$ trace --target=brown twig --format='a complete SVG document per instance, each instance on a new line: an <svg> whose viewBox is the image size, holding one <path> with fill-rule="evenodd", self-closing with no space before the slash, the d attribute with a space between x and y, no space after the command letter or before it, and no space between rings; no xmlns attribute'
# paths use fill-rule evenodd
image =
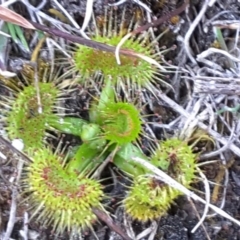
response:
<svg viewBox="0 0 240 240"><path fill-rule="evenodd" d="M108 52L115 52L116 48L112 46L107 45L103 43L98 42L88 39L83 38L79 36L73 35L62 31L56 28L50 28L41 24L30 21L29 21L35 28L42 31L54 36L60 37L72 42L76 43L96 49ZM173 17L179 14L185 10L188 4L189 0L185 0L185 1L180 7L169 13L152 22L142 26L133 31L132 34L136 34L146 30L150 28L150 27L154 27L158 26L172 17ZM133 51L125 49L121 49L120 52L121 54L126 55L136 56L136 55Z"/></svg>
<svg viewBox="0 0 240 240"><path fill-rule="evenodd" d="M18 150L13 146L12 145L12 144L1 136L0 137L0 144L3 144L4 145L10 150L14 153L19 155L20 157L21 155L22 160L27 161L25 162L30 162L31 160L23 153Z"/></svg>
<svg viewBox="0 0 240 240"><path fill-rule="evenodd" d="M47 33L54 36L60 37L72 42L82 44L80 45L88 46L88 47L100 50L109 52L113 52L115 49L114 47L98 42L80 37L80 36L69 34L71 33L64 32L56 28L50 28L46 26L42 25L38 23L32 22L30 21L33 26L37 29Z"/></svg>
<svg viewBox="0 0 240 240"><path fill-rule="evenodd" d="M92 210L95 215L101 220L106 223L109 228L118 234L124 239L122 240L131 240L133 239L129 237L120 227L116 225L110 216L109 216L103 211L99 209L95 208L92 209Z"/></svg>
<svg viewBox="0 0 240 240"><path fill-rule="evenodd" d="M155 20L146 24L143 26L138 27L138 28L131 33L136 34L149 29L150 27L154 27L158 26L169 19L180 14L181 13L185 10L189 2L189 0L185 0L185 2L178 8L174 10L169 13L162 16L162 17Z"/></svg>

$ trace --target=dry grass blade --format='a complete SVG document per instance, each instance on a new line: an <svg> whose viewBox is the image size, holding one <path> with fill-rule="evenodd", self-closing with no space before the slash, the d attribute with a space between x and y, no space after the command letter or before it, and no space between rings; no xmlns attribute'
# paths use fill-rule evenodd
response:
<svg viewBox="0 0 240 240"><path fill-rule="evenodd" d="M139 27L133 31L124 36L118 44L115 50L115 52L116 60L119 65L121 64L120 59L119 52L121 52L120 48L124 43L126 41L132 36L136 34L140 33L149 29L150 28L158 26L167 20L174 16L176 16L181 13L187 8L189 1L190 0L186 0L180 7L167 14L164 15L156 20L149 22L148 23L144 25ZM142 56L136 55L139 57L149 62L150 64L152 60L153 62L153 59L145 59L143 58L147 56ZM158 66L160 65L158 64L154 63Z"/></svg>
<svg viewBox="0 0 240 240"><path fill-rule="evenodd" d="M20 15L9 9L2 6L0 6L0 19L10 23L18 25L25 28L31 29L35 29L35 27L28 21Z"/></svg>
<svg viewBox="0 0 240 240"><path fill-rule="evenodd" d="M240 226L240 221L234 218L226 212L212 204L205 202L207 201L203 199L194 193L172 178L164 172L145 160L138 157L134 157L131 159L135 162L139 163L154 173L154 175L150 175L150 176L154 176L155 178L160 180L164 182L170 186L180 191L188 197L195 200L196 201L198 201L206 205L207 203L209 208L210 208L218 214L227 219L235 223L239 226Z"/></svg>
<svg viewBox="0 0 240 240"><path fill-rule="evenodd" d="M12 143L2 137L1 135L0 138L0 145L3 144L1 145L5 146L11 151L15 154L17 155L23 160L27 162L30 162L30 160L26 155L16 148L16 145L12 144L10 144Z"/></svg>
<svg viewBox="0 0 240 240"><path fill-rule="evenodd" d="M46 26L39 24L35 22L31 22L36 28L37 29L47 33L51 35L60 37L72 42L81 44L82 45L99 50L109 52L115 52L116 48L107 44L88 39L83 38L76 35L74 35L67 33L55 28L50 28ZM135 56L144 59L149 59L145 56L143 56L143 55L128 49L123 49L119 50L120 53L121 54L128 56ZM158 66L160 66L158 63L151 59L150 62Z"/></svg>
<svg viewBox="0 0 240 240"><path fill-rule="evenodd" d="M132 240L132 238L131 238L124 232L123 231L120 227L116 225L113 221L104 211L100 210L101 209L94 208L93 211L95 215L109 226L109 228L110 228L115 232L119 234L124 240Z"/></svg>

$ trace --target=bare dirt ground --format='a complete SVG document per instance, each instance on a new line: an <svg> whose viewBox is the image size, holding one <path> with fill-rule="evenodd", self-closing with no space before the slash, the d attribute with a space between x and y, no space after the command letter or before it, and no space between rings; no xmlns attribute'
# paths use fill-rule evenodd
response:
<svg viewBox="0 0 240 240"><path fill-rule="evenodd" d="M206 186L202 180L194 182L191 190L203 198L209 197L212 204L223 210L236 220L240 220L240 140L239 135L240 125L239 116L240 75L239 54L240 2L236 0L222 0L216 1L194 0L189 3L181 14L167 19L153 29L156 36L167 29L170 29L159 41L159 47L168 49L176 47L165 55L165 65L176 66L174 70L163 77L173 88L163 86L161 95L148 101L147 113L152 115L148 118L148 122L155 122L150 127L156 138L160 140L165 136L178 136L184 138L202 138L195 147L194 152L199 153L198 158L199 167L206 177L209 184L210 194L206 194ZM184 196L178 198L164 217L145 223L133 221L125 214L120 202L126 192L121 174L115 173L116 179L106 183L112 186L105 189L112 198L106 204L114 219L113 228L102 219L94 225L94 232L88 229L79 236L72 236L67 232L57 237L51 226L45 227L31 218L31 213L19 204L22 200L19 194L20 189L14 182L18 175L19 165L19 159L25 158L15 152L13 148L0 140L0 152L8 157L11 161L6 161L0 156L0 239L6 240L5 235L11 224L12 228L9 239L38 239L43 240L64 239L84 239L117 240L124 239L116 233L116 228L129 235L129 239L149 240L153 239L176 240L235 240L240 239L240 226L210 209L203 222L195 232L191 232L204 213L205 205ZM55 1L28 1L16 2L10 5L11 9L22 15L27 19L80 36L79 32L66 14L63 9L82 27L88 2L79 0ZM124 8L128 10L130 19L132 14L137 14L142 26L146 24L148 14L150 22L170 13L185 4L181 1L173 0L169 1L159 0L138 1L120 1L114 8L118 9L119 19ZM19 72L23 62L29 61L37 43L34 39L34 32L26 29L24 33L30 47L29 51L24 50L21 44L9 40L5 42L0 54L1 69L5 68L12 72ZM84 118L88 116L84 108L89 101L90 97L87 92L79 88L70 94L70 98L65 103L65 107ZM105 6L118 2L113 0L95 0L93 6L93 13L97 16L103 16ZM40 51L40 56L50 59L54 57L50 48L57 48L49 43L44 45ZM77 145L80 139L65 135L62 140L71 146ZM68 40L53 36L48 36L62 46L70 44ZM103 174L105 178L110 178L112 166L110 163ZM9 94L1 82L0 89L0 95ZM6 137L4 130L0 130L1 135ZM125 185L130 184L126 179Z"/></svg>

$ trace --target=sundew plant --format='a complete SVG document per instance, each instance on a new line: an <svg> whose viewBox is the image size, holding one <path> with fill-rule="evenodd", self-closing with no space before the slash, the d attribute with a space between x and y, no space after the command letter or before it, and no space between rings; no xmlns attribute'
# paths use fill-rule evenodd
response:
<svg viewBox="0 0 240 240"><path fill-rule="evenodd" d="M1 120L5 126L6 131L10 140L17 139L22 139L26 149L31 148L40 148L43 144L50 119L57 119L58 107L66 93L63 88L62 81L56 73L51 76L49 67L45 67L44 70L39 71L38 76L38 81L35 85L34 72L31 68L20 77L22 78L8 79L6 88L9 92L8 95L0 97L0 104L2 108Z"/></svg>
<svg viewBox="0 0 240 240"><path fill-rule="evenodd" d="M72 77L70 86L66 85L63 78L49 74L50 72L38 73L37 81L32 72L17 82L11 79L10 84L3 83L10 94L1 98L0 103L3 109L2 117L9 140L18 138L23 140L26 152L31 160L26 166L22 178L23 195L30 205L31 218L41 222L44 227L51 225L56 234L61 234L66 231L80 233L89 228L93 230L93 226L98 220L92 209L99 209L109 216L103 202L110 197L105 190L104 181L101 174L107 165L113 165L120 171L122 175L130 180L130 185L126 187L126 193L121 202L125 212L134 220L142 222L157 219L166 214L171 205L181 192L149 175L149 170L143 166L132 161L132 157L139 157L164 171L184 186L189 187L195 178L196 168L196 157L191 148L187 143L175 138L171 138L165 141L155 140L156 149L151 149L151 155L145 155L138 145L144 135L144 122L141 110L142 104L139 94L146 90L150 95L154 95L159 85L168 83L163 81L163 74L168 70L161 65L162 53L157 46L159 37L154 37L149 30L128 38L121 47L133 55L120 55L120 66L116 61L114 53L94 49L81 45L76 45L72 52L73 62L64 76ZM92 25L89 32L92 40L116 47L124 36L139 26L139 17L133 16L128 22L129 14L125 7L119 20L116 10L106 8L104 16L92 17ZM87 89L93 85L96 89L89 103L88 118L82 118L78 116L68 116L57 111L65 109L66 93L70 93L69 88L81 84ZM61 151L59 146L51 146L45 141L50 135L48 131L67 134L78 139L80 145L70 151ZM157 64L147 61L141 55L154 60Z"/></svg>
<svg viewBox="0 0 240 240"><path fill-rule="evenodd" d="M141 93L142 90L146 89L152 93L153 93L159 84L168 85L168 83L163 80L164 74L169 71L167 66L162 66L161 59L165 51L160 51L158 46L158 41L161 36L155 37L148 31L135 35L125 41L121 48L130 53L127 55L120 54L120 60L121 64L117 63L114 53L110 52L106 52L81 45L77 45L72 51L73 59L73 64L71 67L70 73L80 73L76 80L79 82L84 83L86 86L92 83L90 79L100 75L101 83L111 80L112 85L116 87L117 91L123 90L126 96L135 96ZM130 17L130 13L124 8L121 14L121 19L119 19L119 13L112 8L106 7L105 10L105 15L96 17L93 14L92 25L89 31L90 38L95 41L116 47L117 45L126 34L136 29L139 25L140 19L136 16ZM145 60L144 58L138 57L138 55L145 56L150 59L152 59L159 64L154 64ZM131 20L126 20L130 18Z"/></svg>

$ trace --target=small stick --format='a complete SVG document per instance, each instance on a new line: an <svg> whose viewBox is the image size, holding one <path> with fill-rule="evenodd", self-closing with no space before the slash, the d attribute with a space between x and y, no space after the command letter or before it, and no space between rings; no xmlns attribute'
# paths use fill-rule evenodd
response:
<svg viewBox="0 0 240 240"><path fill-rule="evenodd" d="M115 47L110 46L103 43L98 42L88 39L83 38L79 36L70 34L66 32L64 32L56 28L50 28L41 24L30 21L29 21L33 26L39 30L40 30L54 36L60 37L72 42L81 44L82 45L99 50L105 51L108 52L113 52L115 51ZM121 53L124 55L132 55L131 52L133 53L133 51L127 50L121 50Z"/></svg>
<svg viewBox="0 0 240 240"><path fill-rule="evenodd" d="M179 14L185 10L189 2L189 0L186 0L182 6L169 13L164 15L156 20L148 23L144 25L139 27L133 31L125 35L118 44L115 50L115 54L116 60L119 65L121 64L120 60L119 53L122 53L121 46L131 37L136 34L157 26L158 26L172 17L173 17ZM151 63L149 58L147 59L143 59ZM161 66L160 67L161 69Z"/></svg>
<svg viewBox="0 0 240 240"><path fill-rule="evenodd" d="M21 158L23 160L27 162L30 162L30 159L23 153L14 147L9 141L5 139L1 136L0 137L0 144L2 144L8 147L8 149L10 149L13 153L18 154Z"/></svg>
<svg viewBox="0 0 240 240"><path fill-rule="evenodd" d="M185 2L178 8L170 12L171 13L166 14L159 18L151 22L149 22L143 26L138 27L137 29L132 32L132 34L136 34L149 29L150 27L154 27L158 26L169 19L175 16L180 14L181 13L185 10L189 2L189 0L185 0Z"/></svg>
<svg viewBox="0 0 240 240"><path fill-rule="evenodd" d="M109 228L118 234L125 240L131 240L133 239L129 237L120 227L115 224L111 217L108 216L105 212L100 210L101 209L93 208L92 210L95 215L100 219L107 224Z"/></svg>
<svg viewBox="0 0 240 240"><path fill-rule="evenodd" d="M5 234L3 238L3 240L9 240L13 230L15 223L17 207L17 198L18 194L17 189L16 187L13 187L12 191L11 206L10 210L9 219L7 226L7 229Z"/></svg>

